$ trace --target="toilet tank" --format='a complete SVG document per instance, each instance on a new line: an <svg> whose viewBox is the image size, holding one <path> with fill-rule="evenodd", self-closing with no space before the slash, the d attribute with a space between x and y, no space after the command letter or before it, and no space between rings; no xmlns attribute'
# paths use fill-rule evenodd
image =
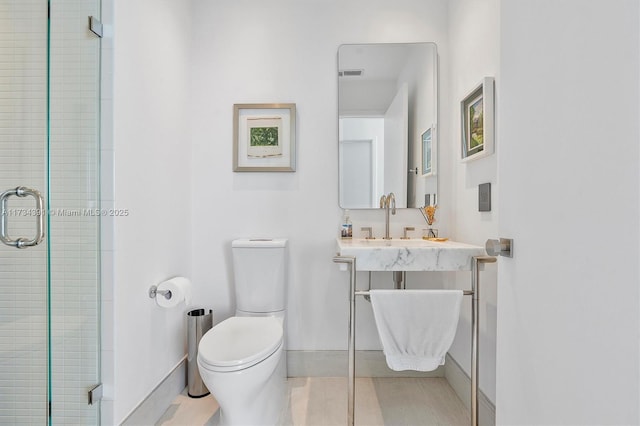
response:
<svg viewBox="0 0 640 426"><path fill-rule="evenodd" d="M267 313L285 310L287 271L287 239L240 239L232 241L232 252L237 310L252 313Z"/></svg>

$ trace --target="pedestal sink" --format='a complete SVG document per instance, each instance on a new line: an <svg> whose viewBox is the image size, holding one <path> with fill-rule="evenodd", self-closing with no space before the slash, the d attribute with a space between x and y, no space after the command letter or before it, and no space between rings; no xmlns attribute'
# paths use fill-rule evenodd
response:
<svg viewBox="0 0 640 426"><path fill-rule="evenodd" d="M432 241L420 239L345 239L337 238L337 247L339 256L356 256L356 267L358 271L454 271L471 270L473 256L487 255L483 247L452 241Z"/></svg>

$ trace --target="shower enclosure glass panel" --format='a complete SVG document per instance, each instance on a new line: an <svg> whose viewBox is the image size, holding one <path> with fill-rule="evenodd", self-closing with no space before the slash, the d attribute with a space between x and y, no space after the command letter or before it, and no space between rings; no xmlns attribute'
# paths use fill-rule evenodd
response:
<svg viewBox="0 0 640 426"><path fill-rule="evenodd" d="M9 197L2 212L6 232L13 239L34 237L39 214L44 214L45 238L38 246L20 249L0 243L0 424L54 424L77 425L99 424L99 402L88 406L87 391L100 382L100 263L99 120L100 40L88 30L88 16L100 16L100 0L0 0L0 193L20 187L38 190L44 197L44 211L38 211L33 197Z"/></svg>

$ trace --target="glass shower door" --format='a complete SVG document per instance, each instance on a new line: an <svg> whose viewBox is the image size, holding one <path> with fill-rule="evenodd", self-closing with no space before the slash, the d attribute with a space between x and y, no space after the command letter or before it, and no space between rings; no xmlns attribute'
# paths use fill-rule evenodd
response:
<svg viewBox="0 0 640 426"><path fill-rule="evenodd" d="M100 0L0 0L0 192L5 197L1 199L0 244L0 424L50 424L81 425L99 424L99 403L88 405L87 393L100 379L100 298L99 201L99 97L100 41L88 29L88 15L99 16ZM45 237L38 245L40 227ZM42 206L38 206L38 192L44 200Z"/></svg>
<svg viewBox="0 0 640 426"><path fill-rule="evenodd" d="M0 192L21 187L28 187L46 194L47 132L47 28L45 19L38 22L33 17L47 15L47 2L0 0ZM46 424L48 393L47 247L46 242L34 247L20 249L0 243L0 424ZM30 215L34 206L31 197L10 197L4 205L3 220L7 222L7 234L14 238L33 236L35 215Z"/></svg>

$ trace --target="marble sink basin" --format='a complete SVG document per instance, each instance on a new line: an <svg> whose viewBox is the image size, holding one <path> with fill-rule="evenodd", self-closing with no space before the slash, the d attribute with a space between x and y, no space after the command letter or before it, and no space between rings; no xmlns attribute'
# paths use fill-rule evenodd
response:
<svg viewBox="0 0 640 426"><path fill-rule="evenodd" d="M470 270L472 257L486 255L484 247L476 246L453 241L432 241L420 239L394 239L390 240L378 239L346 239L336 238L339 255L356 257L356 270L361 271L455 271Z"/></svg>

